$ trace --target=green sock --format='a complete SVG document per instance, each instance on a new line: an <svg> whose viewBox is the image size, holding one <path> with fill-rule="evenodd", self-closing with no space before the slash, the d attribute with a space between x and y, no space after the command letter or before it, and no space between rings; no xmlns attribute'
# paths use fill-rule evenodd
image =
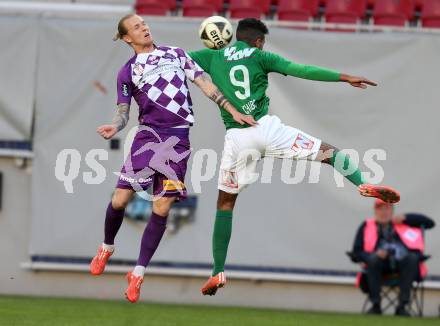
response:
<svg viewBox="0 0 440 326"><path fill-rule="evenodd" d="M214 262L214 266L212 276L224 271L224 267L226 259L228 247L231 235L232 229L232 211L227 211L217 210L216 215L212 243L213 254Z"/></svg>
<svg viewBox="0 0 440 326"><path fill-rule="evenodd" d="M350 164L352 167L354 164L346 154L336 151L334 151L331 158L330 159L330 164L340 173L344 175ZM358 186L365 183L362 176L361 172L357 166L356 169L353 173L349 175L345 175L345 179L346 178L351 182L357 186ZM338 166L335 166L335 163L337 157L339 162L343 159L343 164L338 164Z"/></svg>

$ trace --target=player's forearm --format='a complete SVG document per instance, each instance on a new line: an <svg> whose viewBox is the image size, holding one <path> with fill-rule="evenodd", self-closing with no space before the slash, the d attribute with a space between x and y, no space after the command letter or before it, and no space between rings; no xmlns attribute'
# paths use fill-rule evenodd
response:
<svg viewBox="0 0 440 326"><path fill-rule="evenodd" d="M130 106L127 104L118 104L118 107L116 112L112 120L112 124L115 125L118 131L122 130L127 124L129 119Z"/></svg>
<svg viewBox="0 0 440 326"><path fill-rule="evenodd" d="M205 95L213 101L219 106L224 109L228 112L232 114L236 112L236 110L230 103L226 98L220 91L215 84L214 84L204 76L200 76L193 81L202 91Z"/></svg>
<svg viewBox="0 0 440 326"><path fill-rule="evenodd" d="M343 76L339 72L325 68L317 66L308 65L304 65L291 62L291 63L286 66L284 73L288 75L304 79L320 81L324 81L331 82L341 81L341 76Z"/></svg>

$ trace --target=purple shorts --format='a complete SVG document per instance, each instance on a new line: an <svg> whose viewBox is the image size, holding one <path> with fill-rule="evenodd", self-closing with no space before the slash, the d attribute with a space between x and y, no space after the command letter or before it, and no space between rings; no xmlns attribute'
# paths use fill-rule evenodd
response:
<svg viewBox="0 0 440 326"><path fill-rule="evenodd" d="M136 135L131 148L130 153L122 167L120 176L116 187L124 189L132 189L137 192L146 190L153 185L153 195L156 196L185 198L187 194L184 181L187 168L187 164L190 154L189 128L161 128L159 129L141 125L139 130Z"/></svg>

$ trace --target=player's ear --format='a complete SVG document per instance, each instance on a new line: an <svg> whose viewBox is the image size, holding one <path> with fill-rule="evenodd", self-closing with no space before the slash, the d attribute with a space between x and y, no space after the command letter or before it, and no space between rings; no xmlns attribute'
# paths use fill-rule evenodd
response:
<svg viewBox="0 0 440 326"><path fill-rule="evenodd" d="M264 38L257 38L255 42L255 47L256 47L261 50L262 50L265 42Z"/></svg>
<svg viewBox="0 0 440 326"><path fill-rule="evenodd" d="M123 39L126 43L130 44L132 43L132 39L127 35L129 34L126 34L122 36L122 41Z"/></svg>

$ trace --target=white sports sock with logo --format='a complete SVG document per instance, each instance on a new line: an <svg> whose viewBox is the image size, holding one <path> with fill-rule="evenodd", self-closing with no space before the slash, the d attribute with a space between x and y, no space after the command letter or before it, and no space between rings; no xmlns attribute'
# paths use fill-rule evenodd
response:
<svg viewBox="0 0 440 326"><path fill-rule="evenodd" d="M111 252L114 252L115 247L114 245L110 245L103 243L102 246L103 250Z"/></svg>
<svg viewBox="0 0 440 326"><path fill-rule="evenodd" d="M145 272L146 268L144 266L138 265L136 265L132 273L135 276L139 276L144 277Z"/></svg>

